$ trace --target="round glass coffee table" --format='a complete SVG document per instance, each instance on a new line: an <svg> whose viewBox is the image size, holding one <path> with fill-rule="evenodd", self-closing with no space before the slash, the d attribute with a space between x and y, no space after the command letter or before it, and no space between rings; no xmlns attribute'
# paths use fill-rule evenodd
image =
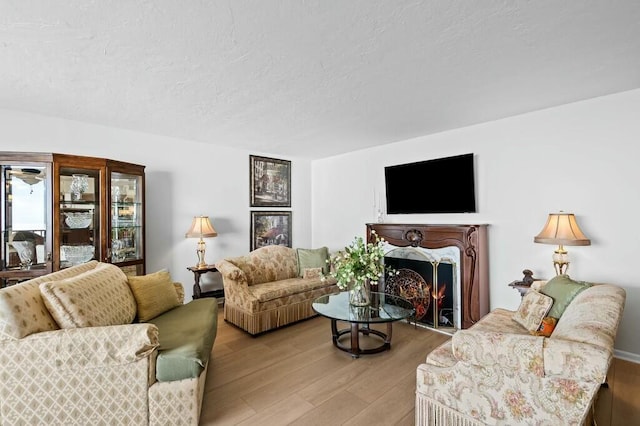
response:
<svg viewBox="0 0 640 426"><path fill-rule="evenodd" d="M371 292L371 305L363 307L357 307L349 304L349 291L344 291L339 293L321 296L315 300L312 305L315 312L330 319L334 346L343 351L350 353L354 359L361 355L378 353L390 349L392 334L392 322L406 319L414 315L415 311L411 302L401 297L375 292ZM360 334L367 336L372 335L380 339L382 343L378 346L364 349L360 348ZM379 324L386 323L386 333L370 328L370 324ZM349 322L351 327L338 330L337 321ZM350 334L350 345L346 345L341 342L341 337Z"/></svg>

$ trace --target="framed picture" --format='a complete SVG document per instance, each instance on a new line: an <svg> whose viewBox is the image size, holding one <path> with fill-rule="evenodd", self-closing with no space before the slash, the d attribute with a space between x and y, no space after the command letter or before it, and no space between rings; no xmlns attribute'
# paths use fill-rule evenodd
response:
<svg viewBox="0 0 640 426"><path fill-rule="evenodd" d="M291 207L291 161L250 155L250 207Z"/></svg>
<svg viewBox="0 0 640 426"><path fill-rule="evenodd" d="M288 211L251 211L251 231L250 252L258 248L271 245L279 245L291 247L292 212Z"/></svg>

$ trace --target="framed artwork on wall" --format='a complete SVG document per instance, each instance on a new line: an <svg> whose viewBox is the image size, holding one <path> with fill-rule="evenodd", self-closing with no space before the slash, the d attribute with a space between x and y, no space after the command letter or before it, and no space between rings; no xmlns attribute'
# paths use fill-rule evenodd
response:
<svg viewBox="0 0 640 426"><path fill-rule="evenodd" d="M250 207L291 207L291 161L250 155Z"/></svg>
<svg viewBox="0 0 640 426"><path fill-rule="evenodd" d="M250 252L258 248L271 245L279 245L291 247L292 212L288 211L251 211Z"/></svg>

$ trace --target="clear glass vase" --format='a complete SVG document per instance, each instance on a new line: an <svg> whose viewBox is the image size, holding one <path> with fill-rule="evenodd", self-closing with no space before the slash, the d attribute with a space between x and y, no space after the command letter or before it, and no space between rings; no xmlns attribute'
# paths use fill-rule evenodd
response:
<svg viewBox="0 0 640 426"><path fill-rule="evenodd" d="M365 282L353 282L349 291L349 303L354 306L366 306L370 305L370 288L368 280L363 281Z"/></svg>
<svg viewBox="0 0 640 426"><path fill-rule="evenodd" d="M88 175L84 174L72 174L72 180L70 186L70 190L74 197L74 200L81 200L83 192L86 192L89 186Z"/></svg>

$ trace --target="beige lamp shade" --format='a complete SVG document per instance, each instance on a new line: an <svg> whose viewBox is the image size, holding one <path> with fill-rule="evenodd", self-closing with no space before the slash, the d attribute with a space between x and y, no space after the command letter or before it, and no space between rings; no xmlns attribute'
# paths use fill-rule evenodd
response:
<svg viewBox="0 0 640 426"><path fill-rule="evenodd" d="M591 244L590 240L584 235L578 225L574 214L570 213L559 212L550 214L544 227L540 233L534 237L534 242L538 243L559 245L552 257L555 270L557 275L566 274L569 263L568 252L564 249L563 245L574 246L585 246Z"/></svg>
<svg viewBox="0 0 640 426"><path fill-rule="evenodd" d="M197 249L198 262L196 266L198 268L203 268L207 266L205 259L206 244L203 239L204 238L216 237L217 233L211 223L208 216L198 216L194 217L190 228L185 235L188 238L199 238Z"/></svg>
<svg viewBox="0 0 640 426"><path fill-rule="evenodd" d="M216 237L217 233L210 221L208 216L198 216L194 217L190 228L185 235L188 238L205 238Z"/></svg>
<svg viewBox="0 0 640 426"><path fill-rule="evenodd" d="M534 237L534 242L538 243L577 246L585 246L591 244L590 240L582 232L578 225L574 214L570 213L559 212L550 214L544 227L540 233Z"/></svg>

